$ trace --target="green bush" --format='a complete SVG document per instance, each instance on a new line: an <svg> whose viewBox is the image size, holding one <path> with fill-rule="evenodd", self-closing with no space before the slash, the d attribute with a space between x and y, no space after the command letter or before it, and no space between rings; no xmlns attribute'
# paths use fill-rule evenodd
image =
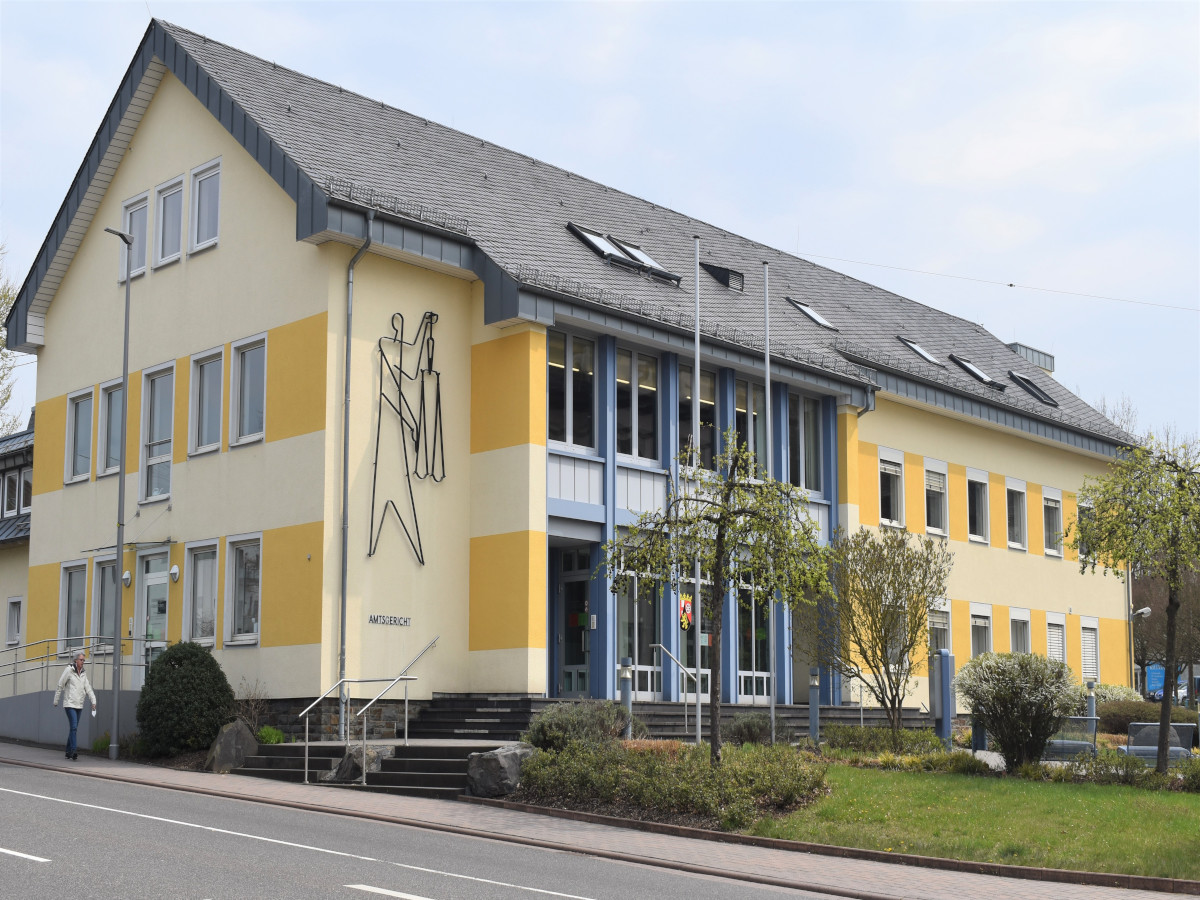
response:
<svg viewBox="0 0 1200 900"><path fill-rule="evenodd" d="M284 741L284 733L279 729L268 725L264 725L256 732L255 737L259 744L282 744Z"/></svg>
<svg viewBox="0 0 1200 900"><path fill-rule="evenodd" d="M537 752L523 767L520 798L529 802L570 808L618 812L623 815L668 821L684 817L698 823L730 830L744 828L764 814L785 812L810 802L825 792L825 766L783 744L767 747L749 744L739 748L728 747L719 767L709 764L709 749L670 742L633 744L574 741L561 750Z"/></svg>
<svg viewBox="0 0 1200 900"><path fill-rule="evenodd" d="M1185 761L1178 766L1176 771L1180 778L1180 788L1184 791L1194 793L1200 793L1200 757L1193 757L1192 759Z"/></svg>
<svg viewBox="0 0 1200 900"><path fill-rule="evenodd" d="M91 748L91 752L98 755L107 755L111 741L110 732L106 732L92 741Z"/></svg>
<svg viewBox="0 0 1200 900"><path fill-rule="evenodd" d="M905 754L896 754L886 751L879 754L875 762L878 768L888 770L918 772L931 772L966 775L992 775L991 767L985 762L964 751ZM871 768L877 767L868 763L865 767Z"/></svg>
<svg viewBox="0 0 1200 900"><path fill-rule="evenodd" d="M731 744L757 744L766 745L771 743L771 721L768 713L758 712L736 715L731 724L722 736Z"/></svg>
<svg viewBox="0 0 1200 900"><path fill-rule="evenodd" d="M233 691L219 665L206 648L190 641L168 646L149 668L137 707L137 719L146 756L174 756L184 752L206 749L215 738L221 726L232 718L234 707Z"/></svg>
<svg viewBox="0 0 1200 900"><path fill-rule="evenodd" d="M1072 671L1065 663L1035 654L986 653L965 662L955 679L955 688L997 745L1009 773L1016 773L1022 764L1039 761L1050 737L1060 728L1063 718L1071 713L1074 687Z"/></svg>
<svg viewBox="0 0 1200 900"><path fill-rule="evenodd" d="M1062 768L1072 776L1070 780L1098 784L1120 784L1138 787L1157 788L1165 786L1167 780L1155 771L1153 767L1137 757L1106 749L1098 751L1095 757L1081 756L1066 763Z"/></svg>
<svg viewBox="0 0 1200 900"><path fill-rule="evenodd" d="M1139 702L1143 699L1136 690L1124 685L1098 684L1094 687L1097 711L1102 704L1117 702ZM1087 690L1085 685L1081 684L1074 687L1074 697L1071 715L1078 716L1086 716L1087 700Z"/></svg>
<svg viewBox="0 0 1200 900"><path fill-rule="evenodd" d="M605 700L583 700L583 701L554 703L541 711L532 718L528 732L522 735L522 740L542 750L560 751L573 742L602 743L615 741L623 737L626 724L630 721L630 716L620 704ZM632 737L639 738L648 736L648 728L634 716L632 720Z"/></svg>
<svg viewBox="0 0 1200 900"><path fill-rule="evenodd" d="M893 735L891 728L884 726L870 726L862 727L854 725L830 724L822 728L824 739L830 748L852 750L874 754L885 752L908 754L924 754L944 752L944 745L931 729L910 730L905 728Z"/></svg>
<svg viewBox="0 0 1200 900"><path fill-rule="evenodd" d="M1159 722L1161 707L1157 702L1135 701L1114 701L1097 704L1097 714L1100 720L1098 730L1110 734L1127 734L1131 722ZM1171 721L1181 723L1197 723L1197 712L1180 706L1171 706Z"/></svg>

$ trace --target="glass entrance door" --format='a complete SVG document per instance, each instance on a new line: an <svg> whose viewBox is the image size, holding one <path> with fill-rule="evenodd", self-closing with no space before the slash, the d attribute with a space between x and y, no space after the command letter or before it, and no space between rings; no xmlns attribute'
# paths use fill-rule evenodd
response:
<svg viewBox="0 0 1200 900"><path fill-rule="evenodd" d="M140 677L144 681L145 673L154 660L162 653L166 646L168 605L168 558L166 553L142 557L139 562L140 599L143 646L143 662L146 666L140 670Z"/></svg>
<svg viewBox="0 0 1200 900"><path fill-rule="evenodd" d="M633 697L638 700L657 700L662 698L661 669L653 645L661 642L659 606L661 592L657 582L634 577L630 579L625 588L618 596L618 664L623 657L633 658Z"/></svg>
<svg viewBox="0 0 1200 900"><path fill-rule="evenodd" d="M769 630L769 603L754 603L751 592L748 588L740 588L739 593L739 604L736 611L738 627L738 703L769 704L771 673Z"/></svg>
<svg viewBox="0 0 1200 900"><path fill-rule="evenodd" d="M584 697L588 695L588 665L590 636L588 594L589 582L582 580L564 580L560 589L561 603L559 637L561 663L559 685L559 695L565 697Z"/></svg>
<svg viewBox="0 0 1200 900"><path fill-rule="evenodd" d="M701 702L708 702L710 691L709 681L711 672L710 665L713 599L711 583L702 582L701 602L700 661L700 686ZM678 620L680 629L680 660L686 669L694 674L696 665L695 646L696 640L694 606L692 602L694 581L683 581L680 585L682 606L687 606L687 615L682 610ZM680 692L683 699L695 702L695 685L694 680L680 673Z"/></svg>

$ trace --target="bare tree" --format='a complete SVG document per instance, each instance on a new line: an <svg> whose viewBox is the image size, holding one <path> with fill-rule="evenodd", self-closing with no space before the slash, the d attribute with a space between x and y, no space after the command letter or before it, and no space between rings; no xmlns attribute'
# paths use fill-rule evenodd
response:
<svg viewBox="0 0 1200 900"><path fill-rule="evenodd" d="M953 558L944 541L910 534L906 529L886 528L876 532L863 527L850 536L839 535L830 549L830 596L816 610L806 631L815 642L819 660L847 677L860 677L878 704L885 709L897 745L902 724L902 704L907 694L915 662L927 656L929 613L944 596Z"/></svg>
<svg viewBox="0 0 1200 900"><path fill-rule="evenodd" d="M15 376L14 372L17 354L7 348L7 331L3 324L6 321L16 297L16 289L12 282L8 279L4 264L6 249L0 244L0 436L11 434L21 429L22 425L18 410L12 409L12 398Z"/></svg>

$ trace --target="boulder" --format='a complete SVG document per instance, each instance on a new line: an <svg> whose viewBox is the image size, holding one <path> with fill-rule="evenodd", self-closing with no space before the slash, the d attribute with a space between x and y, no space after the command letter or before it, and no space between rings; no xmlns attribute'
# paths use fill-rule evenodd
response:
<svg viewBox="0 0 1200 900"><path fill-rule="evenodd" d="M220 774L224 774L243 765L246 757L258 754L258 742L244 720L238 719L223 726L210 748L204 764L204 770Z"/></svg>
<svg viewBox="0 0 1200 900"><path fill-rule="evenodd" d="M338 783L353 783L361 780L363 773L363 746L359 744L351 744L329 780ZM378 772L381 768L381 759L393 757L395 750L394 746L386 745L377 747L368 745L366 749L366 772Z"/></svg>
<svg viewBox="0 0 1200 900"><path fill-rule="evenodd" d="M467 793L472 796L483 797L498 797L510 794L519 786L522 765L535 751L531 744L519 743L480 753L471 753L468 759L468 782Z"/></svg>

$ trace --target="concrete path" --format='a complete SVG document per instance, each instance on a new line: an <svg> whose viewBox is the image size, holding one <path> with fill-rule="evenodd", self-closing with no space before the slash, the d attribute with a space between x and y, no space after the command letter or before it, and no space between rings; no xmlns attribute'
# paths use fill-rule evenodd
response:
<svg viewBox="0 0 1200 900"><path fill-rule="evenodd" d="M1156 892L1007 878L708 841L564 819L467 803L408 797L236 776L183 771L83 755L75 763L64 759L60 751L0 742L0 764L32 765L66 773L207 794L462 833L645 864L868 900L999 900L1139 900L1164 896Z"/></svg>

